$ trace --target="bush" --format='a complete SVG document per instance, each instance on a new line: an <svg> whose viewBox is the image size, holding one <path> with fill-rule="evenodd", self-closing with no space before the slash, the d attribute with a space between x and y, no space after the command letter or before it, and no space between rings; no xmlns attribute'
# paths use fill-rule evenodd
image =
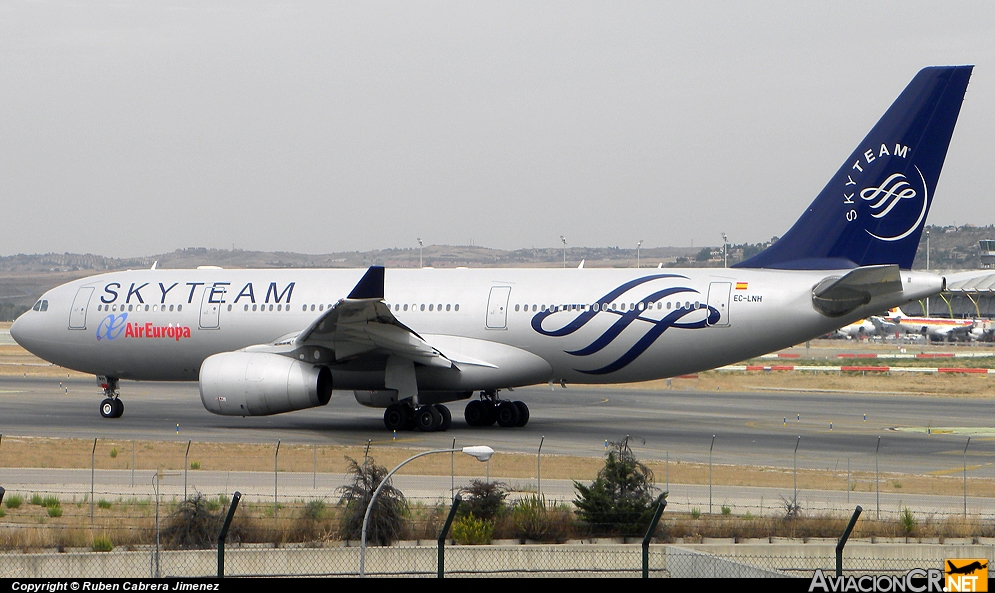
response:
<svg viewBox="0 0 995 593"><path fill-rule="evenodd" d="M915 533L918 523L909 507L903 507L903 508L899 516L899 523L906 537L907 536L911 536Z"/></svg>
<svg viewBox="0 0 995 593"><path fill-rule="evenodd" d="M190 465L190 469L194 470L198 470L202 467L199 461L192 461Z"/></svg>
<svg viewBox="0 0 995 593"><path fill-rule="evenodd" d="M321 500L310 500L301 509L299 514L289 532L292 541L314 541L325 538L327 530L323 528L322 523L328 515L327 505Z"/></svg>
<svg viewBox="0 0 995 593"><path fill-rule="evenodd" d="M30 504L36 506L43 506L42 498L40 494L34 493L30 499Z"/></svg>
<svg viewBox="0 0 995 593"><path fill-rule="evenodd" d="M456 519L452 526L452 537L455 542L462 545L485 545L492 542L494 526L492 522L475 517L472 513Z"/></svg>
<svg viewBox="0 0 995 593"><path fill-rule="evenodd" d="M48 506L47 509L47 513L50 517L54 518L61 517L63 513L61 506Z"/></svg>
<svg viewBox="0 0 995 593"><path fill-rule="evenodd" d="M590 487L574 481L578 496L574 501L579 516L594 533L612 535L643 536L658 505L666 496L666 492L654 497L653 471L637 460L628 445L626 440L611 444L604 466Z"/></svg>
<svg viewBox="0 0 995 593"><path fill-rule="evenodd" d="M558 535L562 530L558 530L553 516L543 496L539 495L529 495L518 501L512 508L512 513L517 536L523 539L535 541L558 541L562 538Z"/></svg>
<svg viewBox="0 0 995 593"><path fill-rule="evenodd" d="M104 499L101 499L97 502L97 506L102 509L107 509L111 508L112 504L108 501Z"/></svg>
<svg viewBox="0 0 995 593"><path fill-rule="evenodd" d="M93 541L91 545L91 550L95 552L109 552L113 550L114 546L110 538L106 536L98 536L100 535L94 537Z"/></svg>
<svg viewBox="0 0 995 593"><path fill-rule="evenodd" d="M460 489L461 502L458 511L461 516L465 516L471 514L480 519L492 521L507 510L506 501L508 494L508 487L502 482L487 482L474 479L469 486Z"/></svg>
<svg viewBox="0 0 995 593"><path fill-rule="evenodd" d="M112 458L116 458L118 454L118 450L116 448L112 448L110 451L110 457Z"/></svg>
<svg viewBox="0 0 995 593"><path fill-rule="evenodd" d="M162 541L165 547L172 549L203 549L212 547L216 544L217 538L223 523L223 516L210 508L212 506L207 498L198 493L195 496L180 503L167 519L166 526L162 531Z"/></svg>
<svg viewBox="0 0 995 593"><path fill-rule="evenodd" d="M4 498L4 504L7 508L12 509L18 508L22 505L24 500L22 496L14 494L16 495L9 495Z"/></svg>
<svg viewBox="0 0 995 593"><path fill-rule="evenodd" d="M359 540L362 536L362 530L365 514L374 493L389 472L385 467L375 464L374 458L366 457L362 465L347 457L349 464L349 472L353 477L352 483L337 489L341 494L340 505L344 506L340 526L341 538ZM373 545L388 545L402 538L404 527L404 518L408 513L408 505L402 493L388 482L380 492L370 514L369 523L367 527L367 542Z"/></svg>

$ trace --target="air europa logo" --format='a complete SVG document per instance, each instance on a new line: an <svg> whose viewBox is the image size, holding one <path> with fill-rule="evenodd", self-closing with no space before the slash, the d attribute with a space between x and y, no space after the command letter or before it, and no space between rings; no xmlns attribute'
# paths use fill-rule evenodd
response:
<svg viewBox="0 0 995 593"><path fill-rule="evenodd" d="M173 339L177 341L191 337L191 327L170 324L164 325L157 325L151 322L143 324L127 322L127 313L119 315L110 315L104 318L98 326L96 333L97 340L106 340L111 341L123 335L124 338L166 339Z"/></svg>

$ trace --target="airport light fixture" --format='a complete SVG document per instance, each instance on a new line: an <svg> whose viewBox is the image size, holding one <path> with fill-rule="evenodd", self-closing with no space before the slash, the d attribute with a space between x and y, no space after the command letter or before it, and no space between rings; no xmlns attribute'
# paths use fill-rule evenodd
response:
<svg viewBox="0 0 995 593"><path fill-rule="evenodd" d="M640 249L643 242L643 240L639 240L637 244L637 269L640 268Z"/></svg>
<svg viewBox="0 0 995 593"><path fill-rule="evenodd" d="M560 239L563 245L563 267L566 268L566 241L565 237L561 234Z"/></svg>
<svg viewBox="0 0 995 593"><path fill-rule="evenodd" d="M925 229L926 241L926 271L928 272L930 269L930 233L929 229ZM926 297L925 301L925 305L924 316L927 317L929 316L929 297Z"/></svg>
<svg viewBox="0 0 995 593"><path fill-rule="evenodd" d="M728 241L726 233L721 233L723 241L724 268L728 268Z"/></svg>
<svg viewBox="0 0 995 593"><path fill-rule="evenodd" d="M488 461L495 451L490 447L485 445L471 446L461 448L441 449L425 451L412 456L402 462L387 474L374 492L367 507L362 527L360 565L360 577L365 577L365 557L367 528L370 515L378 495L394 474L402 467L415 459L432 454L461 452L469 455L482 462Z"/></svg>
<svg viewBox="0 0 995 593"><path fill-rule="evenodd" d="M423 242L421 238L416 239L419 245L419 268L423 268Z"/></svg>

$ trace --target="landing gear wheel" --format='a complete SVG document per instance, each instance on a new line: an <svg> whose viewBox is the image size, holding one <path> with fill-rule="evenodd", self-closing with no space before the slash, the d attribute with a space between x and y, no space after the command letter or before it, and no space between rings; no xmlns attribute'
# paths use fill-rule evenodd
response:
<svg viewBox="0 0 995 593"><path fill-rule="evenodd" d="M431 405L427 405L418 409L415 414L415 423L418 430L424 432L432 432L440 429L443 422L443 417L440 411Z"/></svg>
<svg viewBox="0 0 995 593"><path fill-rule="evenodd" d="M114 402L116 401L110 398L106 398L101 402L100 407L100 413L103 418L115 418L115 412L117 411L117 407Z"/></svg>
<svg viewBox="0 0 995 593"><path fill-rule="evenodd" d="M394 403L388 406L384 413L384 423L386 428L390 430L405 430L408 426L411 419L411 412L409 407L403 404Z"/></svg>
<svg viewBox="0 0 995 593"><path fill-rule="evenodd" d="M118 398L113 400L115 410L114 411L114 418L119 418L123 415L124 411L124 406L123 401Z"/></svg>
<svg viewBox="0 0 995 593"><path fill-rule="evenodd" d="M519 423L516 425L519 427L524 427L528 423L530 416L529 408L524 402L520 401L514 401L514 405L518 408L520 416Z"/></svg>
<svg viewBox="0 0 995 593"><path fill-rule="evenodd" d="M490 402L481 400L475 400L468 403L464 412L464 417L468 425L473 426L488 426L494 423L495 417L493 405Z"/></svg>
<svg viewBox="0 0 995 593"><path fill-rule="evenodd" d="M451 412L446 405L439 404L435 404L435 408L439 411L442 417L442 421L441 425L438 430L441 431L448 431L451 426L452 418Z"/></svg>
<svg viewBox="0 0 995 593"><path fill-rule="evenodd" d="M514 402L508 401L503 401L498 405L496 410L497 416L497 423L502 427L513 427L518 426L521 419L519 409Z"/></svg>

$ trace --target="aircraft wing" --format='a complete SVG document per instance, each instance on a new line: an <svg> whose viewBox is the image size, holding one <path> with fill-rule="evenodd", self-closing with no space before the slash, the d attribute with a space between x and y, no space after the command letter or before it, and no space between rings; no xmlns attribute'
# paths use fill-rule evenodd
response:
<svg viewBox="0 0 995 593"><path fill-rule="evenodd" d="M415 332L398 321L383 302L384 288L384 268L375 266L369 269L347 298L340 300L323 315L292 339L295 346L320 346L334 351L335 360L339 361L374 352L385 353L425 365L446 368L451 368L455 366L451 360L429 344Z"/></svg>

